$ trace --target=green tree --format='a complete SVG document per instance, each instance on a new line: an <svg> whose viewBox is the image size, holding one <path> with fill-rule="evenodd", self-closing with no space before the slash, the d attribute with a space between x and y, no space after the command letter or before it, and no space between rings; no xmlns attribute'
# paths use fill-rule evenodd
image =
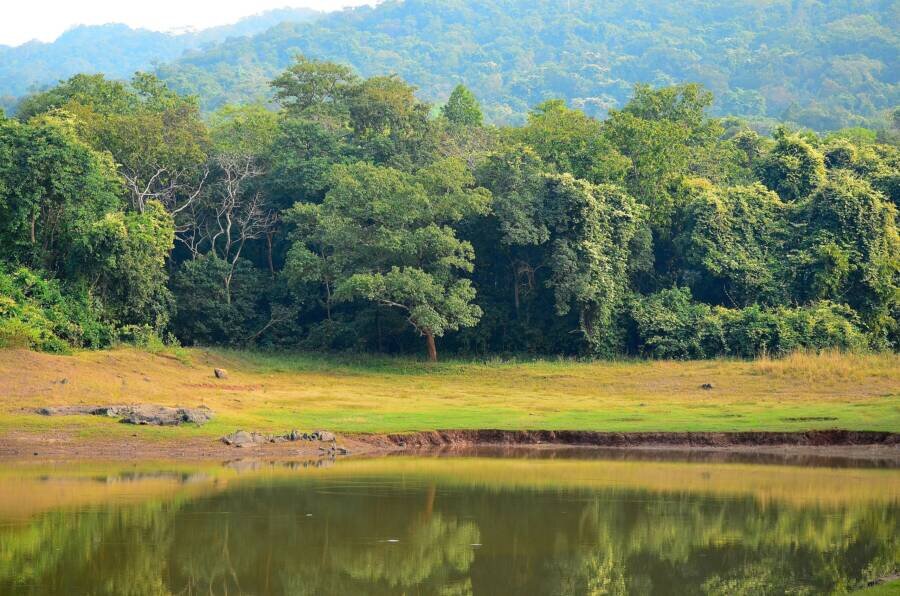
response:
<svg viewBox="0 0 900 596"><path fill-rule="evenodd" d="M650 208L650 219L658 234L665 235L674 207L674 189L679 179L687 173L690 164L702 161L709 149L723 132L717 120L708 118L707 113L712 103L712 94L695 83L654 89L647 85L636 85L633 99L621 110L613 110L603 126L605 135L619 151L631 161L625 179L630 193L640 202Z"/></svg>
<svg viewBox="0 0 900 596"><path fill-rule="evenodd" d="M319 281L325 286L329 301L365 300L401 311L409 323L426 341L429 360L437 359L435 339L449 331L476 324L482 311L473 302L475 292L464 274L472 270L473 250L469 243L458 239L451 225L470 215L487 213L490 193L474 186L474 178L459 160L444 160L422 169L413 176L394 169L364 164L338 166L333 170L331 187L321 205L299 204L293 208L290 218L300 226L287 264L298 280Z"/></svg>
<svg viewBox="0 0 900 596"><path fill-rule="evenodd" d="M559 173L569 173L576 177L596 183L622 183L630 165L630 160L624 157L603 134L601 123L581 111L568 108L562 100L549 100L540 104L529 114L526 126L513 130L513 137L533 148L545 163L554 165Z"/></svg>
<svg viewBox="0 0 900 596"><path fill-rule="evenodd" d="M310 116L314 115L336 117L347 108L345 103L348 93L358 85L358 78L349 67L334 63L308 59L303 56L297 56L293 65L272 81L271 85L275 90L275 98L291 114Z"/></svg>
<svg viewBox="0 0 900 596"><path fill-rule="evenodd" d="M461 84L456 86L449 97L447 102L442 108L441 112L452 125L463 126L480 126L483 121L483 115L477 99L473 93L463 85Z"/></svg>
<svg viewBox="0 0 900 596"><path fill-rule="evenodd" d="M435 125L429 120L430 106L420 101L415 95L415 88L396 76L380 76L367 79L350 90L347 103L354 140L360 148L359 158L408 171L424 166L433 159L437 138Z"/></svg>
<svg viewBox="0 0 900 596"><path fill-rule="evenodd" d="M121 183L109 158L94 151L78 138L70 121L56 117L45 117L25 125L13 120L0 120L0 186L4 191L0 196L0 247L4 260L61 274L76 274L82 268L73 258L72 248L86 233L93 222L121 207Z"/></svg>
<svg viewBox="0 0 900 596"><path fill-rule="evenodd" d="M121 182L108 155L95 152L77 136L72 122L52 114L34 118L27 125L6 119L0 123L0 188L7 189L0 198L0 244L5 262L43 270L72 287L86 291L96 301L106 317L117 324L148 324L160 332L167 322L171 302L166 288L165 261L172 247L173 226L171 217L158 201L148 201L143 212L127 211Z"/></svg>
<svg viewBox="0 0 900 596"><path fill-rule="evenodd" d="M172 277L171 286L179 305L173 321L179 339L187 345L241 345L247 343L265 323L261 313L265 311L266 281L264 274L243 258L234 265L211 254L207 254L184 262ZM230 274L233 279L229 287L230 297L226 296L224 280Z"/></svg>
<svg viewBox="0 0 900 596"><path fill-rule="evenodd" d="M687 195L677 217L675 243L680 259L681 278L692 286L694 294L706 302L735 307L756 303L779 304L786 300L786 291L784 264L787 256L785 245L788 223L786 208L776 194L760 185L732 187L720 187L700 178L685 181L683 193Z"/></svg>
<svg viewBox="0 0 900 596"><path fill-rule="evenodd" d="M168 279L165 264L174 242L174 231L171 217L159 201L148 201L143 212L112 212L91 223L74 248L91 289L105 307L111 317L120 324L150 325L153 330L160 333L166 328L173 305L171 295L166 285Z"/></svg>
<svg viewBox="0 0 900 596"><path fill-rule="evenodd" d="M550 231L547 260L550 271L548 283L554 292L557 313L564 316L573 308L578 315L581 333L593 352L601 354L610 354L620 346L614 319L626 295L629 283L629 245L644 214L633 198L619 187L611 185L593 185L565 174L547 177L547 215Z"/></svg>
<svg viewBox="0 0 900 596"><path fill-rule="evenodd" d="M811 301L825 299L847 304L858 312L876 339L893 343L898 339L897 318L900 296L900 241L896 221L896 208L866 182L846 172L837 172L811 196L797 206L796 221L804 232L796 238L790 264L794 273L793 294L802 300Z"/></svg>
<svg viewBox="0 0 900 596"><path fill-rule="evenodd" d="M796 201L806 198L825 181L826 174L823 156L802 137L780 129L776 134L776 145L767 155L763 156L758 165L758 174L761 181L769 188L775 191L786 201Z"/></svg>

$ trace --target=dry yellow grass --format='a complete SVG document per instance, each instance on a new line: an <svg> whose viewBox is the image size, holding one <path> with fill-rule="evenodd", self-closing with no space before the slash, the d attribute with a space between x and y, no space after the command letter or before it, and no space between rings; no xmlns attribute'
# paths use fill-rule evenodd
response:
<svg viewBox="0 0 900 596"><path fill-rule="evenodd" d="M524 363L479 363L449 362L431 366L415 361L375 359L350 362L306 355L271 355L224 351L186 350L186 360L130 348L104 352L84 352L69 356L56 356L19 350L0 351L0 432L69 429L88 435L133 433L136 429L91 417L46 418L26 410L44 405L138 403L210 407L217 415L213 422L201 428L139 429L145 437L211 436L241 428L271 432L298 429L327 428L337 431L382 432L471 428L654 431L800 430L819 428L900 431L900 358L896 355L797 354L781 360L670 362L602 362L540 361ZM211 372L214 365L229 369L229 379L217 381ZM702 390L703 383L712 383L713 390Z"/></svg>

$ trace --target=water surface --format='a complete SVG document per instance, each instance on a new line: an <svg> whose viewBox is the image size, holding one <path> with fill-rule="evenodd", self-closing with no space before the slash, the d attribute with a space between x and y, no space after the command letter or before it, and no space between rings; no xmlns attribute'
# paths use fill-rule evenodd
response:
<svg viewBox="0 0 900 596"><path fill-rule="evenodd" d="M150 464L28 465L7 464L0 467L0 594L444 594L828 594L845 592L898 569L900 550L900 473L896 470L730 463L594 458L404 457L317 463L235 462L223 465Z"/></svg>

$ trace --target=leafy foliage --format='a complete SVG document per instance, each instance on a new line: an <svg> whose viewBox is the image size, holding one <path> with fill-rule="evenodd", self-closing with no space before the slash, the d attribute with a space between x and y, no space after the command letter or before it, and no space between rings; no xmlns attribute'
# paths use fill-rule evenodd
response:
<svg viewBox="0 0 900 596"><path fill-rule="evenodd" d="M281 109L255 104L225 107L203 120L196 99L179 96L154 76L139 73L127 84L92 76L78 76L30 99L18 120L0 119L0 260L9 272L23 268L47 287L35 298L20 288L41 285L21 277L5 283L5 336L42 349L106 345L108 337L171 333L184 343L409 353L424 345L431 360L441 351L476 354L640 355L663 358L753 357L802 350L896 349L900 344L900 241L896 223L900 154L888 135L857 127L824 136L779 127L770 138L737 119L712 118L713 94L698 84L635 87L632 99L601 121L560 99L544 99L530 111L523 126L485 126L476 97L461 85L440 111L417 98L414 87L396 76L361 77L347 66L301 57L271 83Z"/></svg>
<svg viewBox="0 0 900 596"><path fill-rule="evenodd" d="M100 320L97 307L83 290L79 292L62 291L57 281L49 280L23 266L10 272L0 268L0 347L25 347L52 352L66 352L71 347L101 348L109 346L117 336L113 325Z"/></svg>
<svg viewBox="0 0 900 596"><path fill-rule="evenodd" d="M710 0L618 0L599 2L584 0L522 2L518 0L410 0L389 2L325 16L311 24L285 24L249 38L233 40L191 53L159 69L159 74L181 91L198 94L209 111L226 104L269 98L261 83L278 75L297 53L346 65L365 76L392 71L420 88L424 100L443 103L462 82L481 100L487 121L520 125L532 107L557 97L597 118L626 104L636 83L662 87L697 80L716 94L715 113L737 115L770 126L772 119L789 121L821 131L876 123L888 129L889 111L898 105L898 34L889 24L898 18L893 3L792 0L717 2Z"/></svg>

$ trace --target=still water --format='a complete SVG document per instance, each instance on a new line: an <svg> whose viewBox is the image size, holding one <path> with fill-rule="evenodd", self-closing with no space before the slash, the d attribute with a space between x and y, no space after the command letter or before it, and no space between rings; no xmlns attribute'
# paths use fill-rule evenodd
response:
<svg viewBox="0 0 900 596"><path fill-rule="evenodd" d="M288 594L292 595L365 594L517 595L564 594L840 594L898 569L900 551L900 473L895 469L773 464L753 462L661 461L595 454L587 458L543 454L537 457L400 457L323 462L234 462L227 464L0 464L0 595L85 594Z"/></svg>

